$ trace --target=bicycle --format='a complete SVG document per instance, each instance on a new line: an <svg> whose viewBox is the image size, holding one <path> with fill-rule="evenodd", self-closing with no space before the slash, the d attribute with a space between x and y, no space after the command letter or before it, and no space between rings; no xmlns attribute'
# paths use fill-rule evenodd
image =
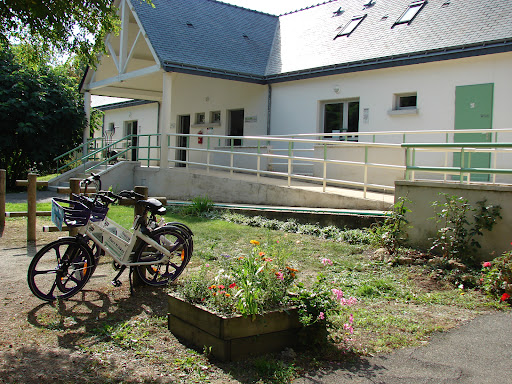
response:
<svg viewBox="0 0 512 384"><path fill-rule="evenodd" d="M143 283L152 286L164 286L177 279L191 259L193 250L193 233L186 225L178 222L163 223L163 219L158 223L156 215L164 216L166 209L159 200L147 198L133 191L122 191L118 194L108 191L102 191L100 177L94 174L80 183L85 186L84 194L73 195L74 200L56 198L52 199L52 221L61 229L63 224L77 228L78 232L76 236L64 237L50 243L37 252L28 268L28 285L33 294L42 300L51 301L58 299L68 299L83 289L96 269L101 256L105 255L113 258L113 267L119 271L111 283L117 287L121 285L119 279L128 266L130 270L130 289L132 290L132 274L135 270ZM132 233L106 216L110 205L127 198L132 199L142 208L143 213L135 217ZM94 183L98 189L93 198L87 196L87 187Z"/></svg>

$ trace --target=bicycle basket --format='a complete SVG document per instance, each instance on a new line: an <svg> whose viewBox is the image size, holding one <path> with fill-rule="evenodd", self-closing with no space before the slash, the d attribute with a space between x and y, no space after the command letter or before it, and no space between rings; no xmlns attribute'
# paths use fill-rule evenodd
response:
<svg viewBox="0 0 512 384"><path fill-rule="evenodd" d="M90 220L94 222L104 220L109 210L109 207L105 205L100 204L96 204L90 208L91 212Z"/></svg>
<svg viewBox="0 0 512 384"><path fill-rule="evenodd" d="M74 227L83 226L87 224L91 215L91 210L83 204L77 201L70 200L66 199L57 198L53 198L53 203L59 207L64 214L63 221L68 227ZM58 203L66 204L70 206L63 206Z"/></svg>

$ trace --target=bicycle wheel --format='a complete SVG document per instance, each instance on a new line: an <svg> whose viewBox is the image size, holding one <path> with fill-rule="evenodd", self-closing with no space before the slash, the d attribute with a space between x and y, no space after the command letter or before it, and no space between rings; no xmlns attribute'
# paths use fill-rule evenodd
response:
<svg viewBox="0 0 512 384"><path fill-rule="evenodd" d="M53 301L57 299L67 299L79 292L87 282L92 274L94 265L94 261L89 248L75 238L62 238L51 243L42 248L34 257L28 269L28 285L33 294L39 298L46 301Z"/></svg>
<svg viewBox="0 0 512 384"><path fill-rule="evenodd" d="M140 278L145 284L153 286L163 286L175 280L181 274L191 258L190 246L189 242L179 229L170 226L166 226L157 229L149 236L154 240L171 251L171 256L167 263L160 263L164 255L146 243L141 243L135 252L135 262L155 262L149 265L137 266L136 269Z"/></svg>

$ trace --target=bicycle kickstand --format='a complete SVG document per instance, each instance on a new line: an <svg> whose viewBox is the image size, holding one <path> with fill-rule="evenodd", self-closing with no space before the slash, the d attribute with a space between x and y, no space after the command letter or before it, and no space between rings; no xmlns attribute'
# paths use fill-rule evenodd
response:
<svg viewBox="0 0 512 384"><path fill-rule="evenodd" d="M132 278L135 267L130 267L129 274L130 293L133 297L134 293L133 284L133 280Z"/></svg>
<svg viewBox="0 0 512 384"><path fill-rule="evenodd" d="M122 282L118 280L124 271L125 271L126 267L124 264L120 269L118 273L112 281L113 282L111 282L114 287L120 287L122 284ZM131 286L131 282L130 280L130 284Z"/></svg>

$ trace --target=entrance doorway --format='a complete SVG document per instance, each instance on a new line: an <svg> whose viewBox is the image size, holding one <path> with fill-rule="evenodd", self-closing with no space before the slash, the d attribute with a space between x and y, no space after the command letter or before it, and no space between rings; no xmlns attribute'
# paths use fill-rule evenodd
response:
<svg viewBox="0 0 512 384"><path fill-rule="evenodd" d="M125 137L131 135L133 135L128 141L127 145L131 146L130 156L130 160L135 161L139 160L138 159L138 122L136 121L129 121L125 122Z"/></svg>
<svg viewBox="0 0 512 384"><path fill-rule="evenodd" d="M484 84L461 86L456 86L455 119L455 130L466 129L492 129L493 105L493 93L494 83ZM490 152L478 152L480 153L465 154L463 167L480 168L487 168L490 166L491 158ZM455 133L453 142L460 143L491 142L491 134L479 133ZM490 174L471 174L471 180L478 181L489 181ZM455 152L453 161L455 167L461 166L461 155Z"/></svg>
<svg viewBox="0 0 512 384"><path fill-rule="evenodd" d="M180 115L178 123L178 134L182 134L186 135L190 134L190 115ZM188 136L177 136L177 147L184 148L188 147ZM180 161L187 161L187 151L184 149L177 149L176 159ZM186 164L180 162L175 164L178 167L186 167Z"/></svg>
<svg viewBox="0 0 512 384"><path fill-rule="evenodd" d="M340 101L327 102L323 104L323 133L329 133L357 132L359 131L359 100L344 100ZM339 140L357 141L359 136L355 135L353 136L341 136Z"/></svg>
<svg viewBox="0 0 512 384"><path fill-rule="evenodd" d="M228 111L228 136L244 136L244 109L238 110L232 110ZM228 143L229 146L233 145L236 146L242 146L242 139L230 139ZM233 142L233 144L230 143Z"/></svg>

